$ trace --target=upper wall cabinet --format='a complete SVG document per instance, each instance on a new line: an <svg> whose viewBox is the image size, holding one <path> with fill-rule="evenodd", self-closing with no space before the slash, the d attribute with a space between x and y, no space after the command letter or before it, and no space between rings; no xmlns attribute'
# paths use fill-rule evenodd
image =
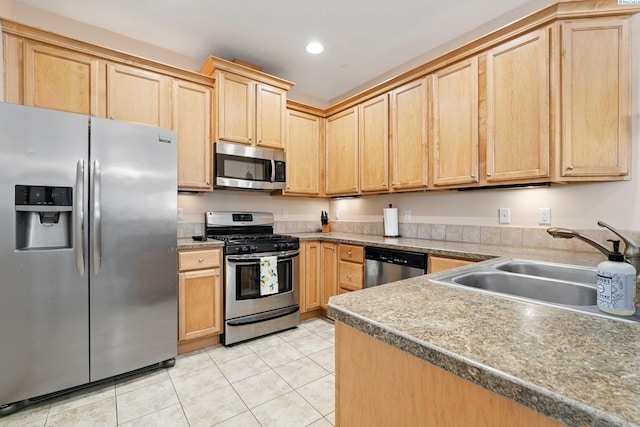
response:
<svg viewBox="0 0 640 427"><path fill-rule="evenodd" d="M549 180L550 120L549 82L550 78L550 28L545 28L520 37L491 49L486 55L486 173L485 177L487 182L499 182L543 178Z"/></svg>
<svg viewBox="0 0 640 427"><path fill-rule="evenodd" d="M5 96L4 101L8 102L139 123L175 130L178 132L178 190L211 191L211 117L213 78L108 49L2 19L2 33L4 52L4 78Z"/></svg>
<svg viewBox="0 0 640 427"><path fill-rule="evenodd" d="M358 120L358 106L343 111L327 118L326 129L325 169L326 173L325 190L326 195L346 195L359 194L358 147Z"/></svg>
<svg viewBox="0 0 640 427"><path fill-rule="evenodd" d="M369 192L389 191L389 98L388 94L383 94L359 105L359 157L360 179L360 191L364 193Z"/></svg>
<svg viewBox="0 0 640 427"><path fill-rule="evenodd" d="M287 110L287 130L286 161L287 165L286 178L286 188L284 194L291 195L306 195L315 196L320 195L321 164L323 163L323 156L321 155L324 123L324 119L314 115L294 110Z"/></svg>
<svg viewBox="0 0 640 427"><path fill-rule="evenodd" d="M200 70L201 73L214 77L216 81L215 122L215 140L224 140L230 142L275 148L284 149L286 137L286 93L294 84L266 74L243 65L210 56Z"/></svg>
<svg viewBox="0 0 640 427"><path fill-rule="evenodd" d="M428 166L427 121L427 89L426 78L422 78L392 90L390 94L391 114L391 140L390 147L391 183L393 191L425 188L428 183Z"/></svg>
<svg viewBox="0 0 640 427"><path fill-rule="evenodd" d="M171 82L169 78L161 74L126 65L107 63L106 117L116 120L121 120L165 128L171 128Z"/></svg>
<svg viewBox="0 0 640 427"><path fill-rule="evenodd" d="M433 75L432 94L431 134L432 146L431 154L433 182L434 186L441 186L459 184L468 184L478 182L478 60L476 56L438 71Z"/></svg>
<svg viewBox="0 0 640 427"><path fill-rule="evenodd" d="M558 155L558 180L569 181L628 179L630 152L630 114L631 94L630 81L631 66L630 47L631 39L629 17L616 17L610 18L577 20L560 23L561 53L560 59L561 107L561 118L560 122L562 143Z"/></svg>
<svg viewBox="0 0 640 427"><path fill-rule="evenodd" d="M98 113L98 59L92 56L28 40L24 40L24 71L23 75L24 83L24 104L32 106L89 115Z"/></svg>

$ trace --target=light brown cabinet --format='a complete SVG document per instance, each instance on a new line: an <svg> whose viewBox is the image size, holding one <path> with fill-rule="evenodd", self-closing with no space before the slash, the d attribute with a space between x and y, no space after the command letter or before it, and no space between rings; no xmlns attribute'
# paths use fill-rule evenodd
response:
<svg viewBox="0 0 640 427"><path fill-rule="evenodd" d="M212 190L211 161L211 119L212 89L207 86L185 81L174 79L172 91L172 129L176 130L179 136L178 153L178 189L183 190L208 191Z"/></svg>
<svg viewBox="0 0 640 427"><path fill-rule="evenodd" d="M500 45L489 51L486 56L486 102L487 106L486 129L486 173L484 178L489 182L548 179L550 175L549 159L550 149L550 101L549 97L550 83L550 28L543 28Z"/></svg>
<svg viewBox="0 0 640 427"><path fill-rule="evenodd" d="M24 71L23 75L24 83L24 104L32 106L89 115L98 113L98 59L92 56L53 46L46 45L35 41L24 40Z"/></svg>
<svg viewBox="0 0 640 427"><path fill-rule="evenodd" d="M286 174L286 187L285 194L320 195L321 164L323 157L320 153L324 145L322 143L324 119L310 114L293 110L287 110L287 127L288 133L287 137L286 154L287 169Z"/></svg>
<svg viewBox="0 0 640 427"><path fill-rule="evenodd" d="M432 144L431 157L433 181L433 186L443 186L475 183L479 181L478 167L479 163L478 110L478 57L473 57L438 71L433 75L432 86L432 122L430 127Z"/></svg>
<svg viewBox="0 0 640 427"><path fill-rule="evenodd" d="M359 190L358 153L358 110L357 106L331 116L327 118L325 170L326 171L325 194L330 195L339 195L358 194Z"/></svg>
<svg viewBox="0 0 640 427"><path fill-rule="evenodd" d="M322 295L321 288L321 243L318 241L300 242L300 264L301 268L300 275L300 312L303 314L315 311L321 309L321 299Z"/></svg>
<svg viewBox="0 0 640 427"><path fill-rule="evenodd" d="M413 189L421 189L426 187L428 183L428 166L427 121L427 91L426 78L422 78L395 89L390 92L391 125L390 161L391 165L391 189L395 191Z"/></svg>
<svg viewBox="0 0 640 427"><path fill-rule="evenodd" d="M223 331L222 300L222 282L221 249L208 249L206 250L185 250L178 253L179 282L178 311L178 349L179 353L190 351L211 345L219 342L218 335Z"/></svg>
<svg viewBox="0 0 640 427"><path fill-rule="evenodd" d="M389 94L384 94L359 105L359 147L360 189L361 193L389 191Z"/></svg>
<svg viewBox="0 0 640 427"><path fill-rule="evenodd" d="M462 258L448 257L430 254L428 256L427 269L427 273L434 273L446 270L463 266L471 264L479 261L474 259L468 259Z"/></svg>
<svg viewBox="0 0 640 427"><path fill-rule="evenodd" d="M199 71L216 79L215 124L215 140L222 140L230 142L281 149L285 149L286 131L286 94L293 84L284 80L263 73L247 66L210 56Z"/></svg>
<svg viewBox="0 0 640 427"><path fill-rule="evenodd" d="M631 30L628 16L608 18L576 20L561 22L560 27L561 48L560 59L561 118L560 122L562 143L557 155L557 178L562 181L606 180L628 179L630 155L630 112L631 92L630 83L631 51Z"/></svg>
<svg viewBox="0 0 640 427"><path fill-rule="evenodd" d="M341 293L363 289L364 285L364 247L347 244L339 244L338 287L338 292Z"/></svg>
<svg viewBox="0 0 640 427"><path fill-rule="evenodd" d="M171 128L171 85L170 78L161 74L126 65L114 63L106 63L106 117L112 119L138 123L165 128Z"/></svg>
<svg viewBox="0 0 640 427"><path fill-rule="evenodd" d="M338 293L337 285L338 281L338 244L327 242L321 242L320 248L321 250L321 307L326 310L329 298Z"/></svg>

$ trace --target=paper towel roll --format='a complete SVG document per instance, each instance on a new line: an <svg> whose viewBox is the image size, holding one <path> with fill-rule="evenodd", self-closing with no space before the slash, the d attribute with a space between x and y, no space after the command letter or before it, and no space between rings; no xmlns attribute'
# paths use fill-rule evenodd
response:
<svg viewBox="0 0 640 427"><path fill-rule="evenodd" d="M398 229L398 208L386 208L383 210L384 224L384 237L395 237L399 236Z"/></svg>

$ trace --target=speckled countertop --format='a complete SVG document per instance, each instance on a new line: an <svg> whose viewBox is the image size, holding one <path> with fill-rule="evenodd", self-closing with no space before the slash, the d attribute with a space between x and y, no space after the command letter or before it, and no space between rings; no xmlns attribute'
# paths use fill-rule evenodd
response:
<svg viewBox="0 0 640 427"><path fill-rule="evenodd" d="M221 248L224 246L224 242L219 240L208 239L207 241L195 241L191 238L177 238L177 246L178 250L193 249L206 249Z"/></svg>
<svg viewBox="0 0 640 427"><path fill-rule="evenodd" d="M508 398L569 426L640 426L640 323L623 322L439 284L432 281L448 271L405 280L333 297L329 301L328 315L333 318L500 395ZM508 248L475 244L409 239L394 239L338 233L308 233L297 235L303 240L319 240L397 248L480 259L500 257L532 259L594 266L603 259L601 254L528 248Z"/></svg>

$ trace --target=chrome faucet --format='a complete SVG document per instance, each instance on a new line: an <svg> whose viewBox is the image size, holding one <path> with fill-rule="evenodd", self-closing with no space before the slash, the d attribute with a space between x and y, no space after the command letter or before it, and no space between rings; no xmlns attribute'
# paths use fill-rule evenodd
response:
<svg viewBox="0 0 640 427"><path fill-rule="evenodd" d="M618 236L625 244L625 249L623 253L625 260L635 268L639 278L640 278L640 245L628 236L602 221L597 221L598 226L604 227L608 229ZM601 243L589 237L572 230L568 229L554 227L547 229L548 233L555 238L564 238L569 239L575 237L589 244L607 256L612 253L610 249Z"/></svg>

